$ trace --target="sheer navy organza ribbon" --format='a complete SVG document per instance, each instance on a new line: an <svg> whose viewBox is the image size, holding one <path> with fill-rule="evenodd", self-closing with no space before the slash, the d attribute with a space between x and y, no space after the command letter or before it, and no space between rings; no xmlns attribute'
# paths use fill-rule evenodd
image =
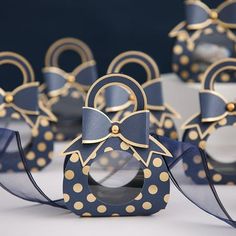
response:
<svg viewBox="0 0 236 236"><path fill-rule="evenodd" d="M155 138L168 148L174 158L170 159L166 163L169 169L169 175L177 189L189 199L193 203L203 210L236 228L236 223L229 215L221 202L213 185L210 181L209 174L204 152L192 145L171 140L165 137L155 136ZM45 194L43 190L38 185L27 167L26 160L21 145L20 136L18 132L2 128L0 131L0 158L6 158L6 154L11 151L13 147L18 149L18 151L14 158L23 163L26 172L16 173L0 173L0 185L7 191L16 196L25 200L67 209L66 208L63 199L59 199L53 200ZM192 181L189 177L185 175L183 161L188 158L191 158L196 155L201 155L203 168L205 171L205 184L201 185L198 185Z"/></svg>

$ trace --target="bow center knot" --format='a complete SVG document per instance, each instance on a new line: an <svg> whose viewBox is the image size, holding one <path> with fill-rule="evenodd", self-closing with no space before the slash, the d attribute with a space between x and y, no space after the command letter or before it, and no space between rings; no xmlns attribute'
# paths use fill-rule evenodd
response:
<svg viewBox="0 0 236 236"><path fill-rule="evenodd" d="M67 78L67 81L70 83L74 83L75 81L75 76L70 74L69 74Z"/></svg>
<svg viewBox="0 0 236 236"><path fill-rule="evenodd" d="M233 102L231 102L227 104L226 107L227 111L232 112L234 111L236 106L235 105Z"/></svg>
<svg viewBox="0 0 236 236"><path fill-rule="evenodd" d="M210 16L212 20L217 20L218 18L218 12L214 10L213 10L210 12Z"/></svg>
<svg viewBox="0 0 236 236"><path fill-rule="evenodd" d="M130 94L129 99L131 101L135 101L136 98L135 97L133 94Z"/></svg>
<svg viewBox="0 0 236 236"><path fill-rule="evenodd" d="M117 124L113 124L111 127L111 132L114 134L118 134L120 131L120 129L118 125Z"/></svg>
<svg viewBox="0 0 236 236"><path fill-rule="evenodd" d="M5 98L5 102L8 103L12 103L14 100L14 98L12 94L6 94Z"/></svg>

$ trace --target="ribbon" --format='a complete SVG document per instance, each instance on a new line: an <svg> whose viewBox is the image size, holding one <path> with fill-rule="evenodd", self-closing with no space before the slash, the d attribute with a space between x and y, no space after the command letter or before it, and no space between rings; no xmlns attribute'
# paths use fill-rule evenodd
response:
<svg viewBox="0 0 236 236"><path fill-rule="evenodd" d="M155 123L160 127L162 127L165 119L168 116L179 118L180 116L175 110L168 105L164 103L162 91L162 84L159 79L155 79L146 82L142 86L146 95L147 99L147 109L151 111L150 116L151 120ZM135 99L130 94L128 90L119 86L112 86L107 88L105 93L106 107L106 112L115 112L127 109L135 103Z"/></svg>
<svg viewBox="0 0 236 236"><path fill-rule="evenodd" d="M221 25L226 28L236 28L236 1L226 1L218 6L216 9L210 9L207 5L200 1L196 1L190 0L186 2L186 15L187 27L192 30L195 30L204 28L208 26L214 22Z"/></svg>
<svg viewBox="0 0 236 236"><path fill-rule="evenodd" d="M84 63L75 68L71 73L68 73L61 69L56 67L47 67L43 69L43 72L45 80L47 93L49 97L57 97L61 95L65 92L70 88L73 87L77 89L77 90L81 92L81 90L82 92L84 87L89 87L97 78L96 64L95 61L91 61Z"/></svg>
<svg viewBox="0 0 236 236"><path fill-rule="evenodd" d="M165 156L172 157L171 153L159 142L151 136L149 136L149 111L140 111L134 112L130 115L122 119L121 121L113 122L102 112L94 108L84 107L83 110L82 131L82 135L75 139L64 152L65 155L76 153L80 156L80 158L82 165L86 165L93 155L108 139L113 138L118 138L127 144L137 155L139 160L141 160L145 165L149 164L151 157L153 153L160 154Z"/></svg>

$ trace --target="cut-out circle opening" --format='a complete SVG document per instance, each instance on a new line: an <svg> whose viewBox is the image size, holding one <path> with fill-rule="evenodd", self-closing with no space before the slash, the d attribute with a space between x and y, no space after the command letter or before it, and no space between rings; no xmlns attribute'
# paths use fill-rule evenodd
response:
<svg viewBox="0 0 236 236"><path fill-rule="evenodd" d="M78 52L77 52L73 50L66 50L61 53L58 59L58 66L68 73L71 72L82 63L81 57Z"/></svg>
<svg viewBox="0 0 236 236"><path fill-rule="evenodd" d="M197 64L199 68L199 72L203 73L207 69L209 65L223 59L228 58L232 56L234 51L234 43L225 35L227 34L220 34L216 32L213 32L213 30L209 28L205 30L205 34L201 35L200 39L196 42L196 46L194 51L193 52L193 64Z"/></svg>
<svg viewBox="0 0 236 236"><path fill-rule="evenodd" d="M96 198L108 204L118 205L127 203L134 199L141 191L144 183L144 174L139 161L135 158L130 153L123 151L113 150L99 155L92 163L90 169L88 182L92 193L96 196Z"/></svg>
<svg viewBox="0 0 236 236"><path fill-rule="evenodd" d="M227 127L222 127L218 129L210 135L207 141L206 145L206 149L208 156L209 161L216 171L227 174L235 174L236 172L236 146L235 142L236 138L236 128L232 126L225 126Z"/></svg>

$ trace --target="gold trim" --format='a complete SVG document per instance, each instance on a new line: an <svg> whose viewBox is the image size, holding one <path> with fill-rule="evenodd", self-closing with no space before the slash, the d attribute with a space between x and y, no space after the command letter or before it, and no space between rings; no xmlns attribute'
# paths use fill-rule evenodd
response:
<svg viewBox="0 0 236 236"><path fill-rule="evenodd" d="M151 75L152 74L151 71L150 67L141 59L136 58L132 58L132 57L137 56L139 56L147 60L152 66L152 68L155 73L155 78L158 78L160 75L159 69L156 63L153 59L153 58L146 54L146 53L138 51L128 51L120 54L116 57L113 59L108 68L107 73L108 74L114 73L118 73L121 71L122 67L130 63L136 63L142 66L145 70L147 74L147 80L149 80L153 79ZM131 58L126 58L127 56L131 56Z"/></svg>
<svg viewBox="0 0 236 236"><path fill-rule="evenodd" d="M202 131L198 123L188 125L189 121L190 122L198 116L201 114L199 113L197 113L195 114L188 119L187 120L181 127L181 129L185 130L193 128L196 128L198 133L201 140L205 138L205 136L209 134L212 129L217 125L218 121L213 122L205 131L206 132L202 132Z"/></svg>
<svg viewBox="0 0 236 236"><path fill-rule="evenodd" d="M46 53L45 60L45 66L47 67L54 66L58 67L58 59L59 55L63 52L67 50L75 50L81 57L82 62L85 62L89 60L93 60L93 55L91 50L87 44L80 40L75 38L69 37L67 38L63 38L56 41L49 47ZM54 52L56 56L53 60L54 61L53 64L50 63L50 60L52 56L53 52ZM67 44L70 43L73 45L68 45L64 46L64 44ZM77 47L74 45L72 44L76 44L78 46ZM56 51L54 50L57 48L58 48ZM57 60L56 63L55 60L56 60Z"/></svg>
<svg viewBox="0 0 236 236"><path fill-rule="evenodd" d="M8 51L3 51L5 52L0 52L0 57L5 56L11 56L17 59L23 63L27 68L28 69L30 74L28 78L27 73L27 72L23 66L17 61L13 60L15 59L0 60L0 65L7 64L11 64L16 66L22 72L23 76L23 82L24 84L28 82L33 82L35 79L34 73L32 67L29 62L28 60L27 60L22 56L16 53Z"/></svg>
<svg viewBox="0 0 236 236"><path fill-rule="evenodd" d="M115 136L113 137L118 137L125 142L130 145L137 147L144 148L148 148L148 145L139 143L133 142L127 139L120 133L115 134L111 132L109 134L99 139L93 140L84 140L83 138L82 143L85 144L89 144L98 143L104 141L110 137ZM91 107L86 107L86 109L90 109L98 112L101 114L110 122L111 126L118 124L122 124L124 121L132 116L136 115L140 113L149 113L149 111L147 110L142 110L134 112L124 117L119 121L120 120L116 121L112 120L105 114L101 111Z"/></svg>
<svg viewBox="0 0 236 236"><path fill-rule="evenodd" d="M207 81L205 80L209 78L207 78L209 73L217 66L225 62L234 62L235 64L236 65L236 59L232 58L227 58L222 60L215 62L217 63L214 63L208 67L208 68L205 72L203 78L203 83L202 81L203 89L207 88L206 87L206 83ZM229 70L236 70L236 66L227 66L223 66L225 67L222 67L214 73L210 80L210 86L209 86L211 91L212 89L214 92L214 80L216 79L217 75L221 73L222 71Z"/></svg>
<svg viewBox="0 0 236 236"><path fill-rule="evenodd" d="M149 136L149 140L151 140L153 142L164 151L162 152L151 151L150 150L146 163L143 159L135 149L134 147L130 146L130 147L135 154L137 155L134 155L139 157L135 159L142 161L141 162L147 167L148 167L151 160L152 155L155 154L156 154L169 157L173 157L172 155L166 147L153 137L150 134Z"/></svg>
<svg viewBox="0 0 236 236"><path fill-rule="evenodd" d="M121 74L110 74L101 77L94 82L90 88L87 94L87 97L85 101L85 106L88 107L88 100L91 92L100 81L104 80L104 79L116 76L122 77L131 81L139 88L143 96L144 102L144 106L143 110L146 110L147 104L147 99L145 93L142 88L140 84L135 80L131 77L127 75ZM104 89L109 86L116 85L123 86L127 88L131 93L132 94L136 97L135 93L133 92L132 88L129 87L121 83L115 83L117 82L111 83L108 82L105 86L102 87L98 90L96 96L95 94L94 105L95 109L96 107L96 102L98 94L99 96L100 91ZM135 111L137 108L137 104L135 107ZM136 100L137 102L137 99Z"/></svg>

